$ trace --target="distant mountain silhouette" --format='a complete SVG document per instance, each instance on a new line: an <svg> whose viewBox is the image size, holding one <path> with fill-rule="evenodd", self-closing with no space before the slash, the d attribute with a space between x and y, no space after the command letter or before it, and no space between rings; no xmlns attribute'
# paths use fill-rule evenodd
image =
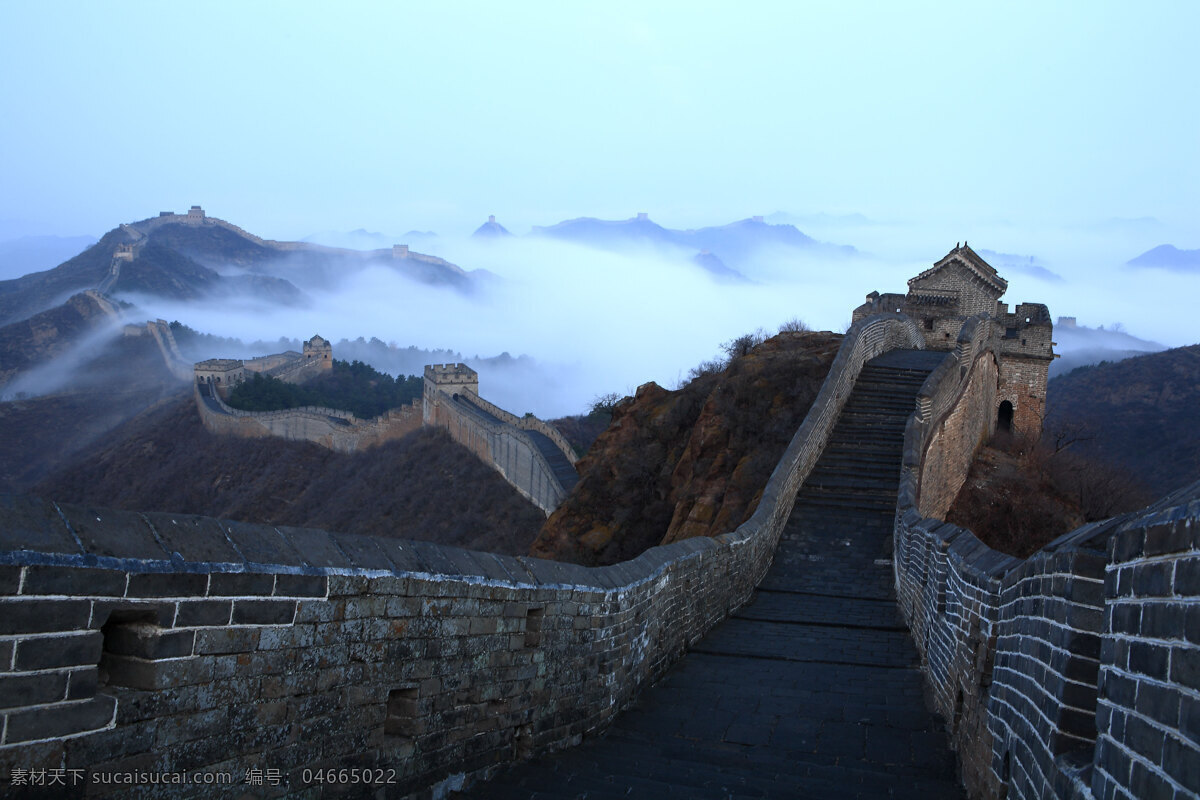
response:
<svg viewBox="0 0 1200 800"><path fill-rule="evenodd" d="M1126 262L1129 266L1142 267L1160 267L1174 270L1189 271L1200 270L1200 249L1192 250L1181 250L1170 244L1162 244Z"/></svg>
<svg viewBox="0 0 1200 800"><path fill-rule="evenodd" d="M623 220L607 220L585 217L564 221L551 226L533 226L532 233L571 241L605 249L626 249L631 246L660 246L677 244L674 233L651 221L646 213L640 213L635 217Z"/></svg>
<svg viewBox="0 0 1200 800"><path fill-rule="evenodd" d="M648 214L640 213L633 218L610 221L587 217L564 221L552 226L533 228L533 234L553 237L607 250L625 251L640 248L667 249L706 250L734 270L756 251L771 248L790 248L836 256L849 256L857 252L853 247L832 245L817 242L792 225L766 223L763 217L752 217L724 225L682 230L665 228L650 220Z"/></svg>
<svg viewBox="0 0 1200 800"><path fill-rule="evenodd" d="M497 222L494 215L489 215L488 220L473 232L472 236L475 238L499 238L511 236L511 233L503 226Z"/></svg>

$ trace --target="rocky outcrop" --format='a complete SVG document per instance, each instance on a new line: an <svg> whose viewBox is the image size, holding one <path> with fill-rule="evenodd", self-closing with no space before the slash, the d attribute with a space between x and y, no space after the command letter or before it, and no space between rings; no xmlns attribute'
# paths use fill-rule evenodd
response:
<svg viewBox="0 0 1200 800"><path fill-rule="evenodd" d="M732 361L724 371L701 376L677 391L669 391L649 382L615 408L611 425L577 464L581 479L573 494L549 517L532 549L532 555L588 565L610 564L632 557L650 547L696 536L712 536L734 530L754 512L766 481L815 398L842 337L827 333L782 333Z"/></svg>

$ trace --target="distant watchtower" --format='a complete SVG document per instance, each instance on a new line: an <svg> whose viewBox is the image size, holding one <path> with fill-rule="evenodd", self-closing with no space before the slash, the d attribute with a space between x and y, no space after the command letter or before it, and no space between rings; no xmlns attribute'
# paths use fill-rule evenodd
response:
<svg viewBox="0 0 1200 800"><path fill-rule="evenodd" d="M193 205L190 208L185 217L185 223L192 225L199 225L203 223L206 217L204 210L198 205Z"/></svg>
<svg viewBox="0 0 1200 800"><path fill-rule="evenodd" d="M467 365L459 363L452 364L430 365L425 366L424 377L426 382L451 395L466 392L470 392L478 396L478 373Z"/></svg>
<svg viewBox="0 0 1200 800"><path fill-rule="evenodd" d="M227 398L231 389L245 379L244 361L237 359L222 359L216 358L199 362L194 365L194 375L196 383L208 385L221 396Z"/></svg>
<svg viewBox="0 0 1200 800"><path fill-rule="evenodd" d="M314 335L311 339L303 343L303 356L306 362L315 361L319 363L318 370L332 370L332 344L318 335Z"/></svg>
<svg viewBox="0 0 1200 800"><path fill-rule="evenodd" d="M458 394L469 393L479 396L478 373L463 363L426 365L424 372L424 424L433 424L438 417L439 395L444 394L451 396Z"/></svg>

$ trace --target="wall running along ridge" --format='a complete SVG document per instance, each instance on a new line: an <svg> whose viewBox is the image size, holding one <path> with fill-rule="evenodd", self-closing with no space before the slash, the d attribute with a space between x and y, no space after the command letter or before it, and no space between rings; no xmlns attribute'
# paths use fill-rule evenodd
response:
<svg viewBox="0 0 1200 800"><path fill-rule="evenodd" d="M176 377L182 380L189 381L194 380L194 369L192 364L184 359L178 348L177 343L167 321L160 319L146 322L146 327L156 342L168 370Z"/></svg>
<svg viewBox="0 0 1200 800"><path fill-rule="evenodd" d="M894 314L859 321L848 332L814 405L772 475L755 514L734 532L655 547L629 562L598 568L473 552L429 544L160 513L131 513L0 496L0 704L3 708L0 777L7 780L15 768L228 771L239 781L247 769L279 769L290 779L286 796L301 796L304 769L356 767L395 769L396 793L441 793L502 763L567 746L602 728L706 631L748 600L769 565L798 488L819 457L863 363L890 349L920 347L921 336L911 321ZM192 785L151 790L147 796L224 796L228 788Z"/></svg>
<svg viewBox="0 0 1200 800"><path fill-rule="evenodd" d="M988 394L994 391L996 328L983 316L966 321L957 341L956 359L931 372L918 397L919 410L908 423L894 537L897 598L922 657L933 703L947 721L970 796L978 798L1036 798L1193 797L1200 790L1200 481L1146 509L1083 527L1065 535L1024 561L990 550L969 531L938 520L966 475L975 444L985 438L994 424Z"/></svg>
<svg viewBox="0 0 1200 800"><path fill-rule="evenodd" d="M481 460L494 468L523 496L549 516L567 496L567 490L556 477L549 463L522 431L508 424L491 419L466 403L439 392L441 396L432 415L432 425L446 429L453 440L465 446Z"/></svg>
<svg viewBox="0 0 1200 800"><path fill-rule="evenodd" d="M273 436L291 440L309 441L339 452L349 453L401 437L421 428L422 422L421 399L414 400L411 405L389 410L381 416L368 420L359 419L353 413L321 407L306 407L267 412L244 411L230 407L209 386L196 383L194 387L196 403L203 425L212 433L257 438Z"/></svg>
<svg viewBox="0 0 1200 800"><path fill-rule="evenodd" d="M548 437L564 455L573 466L579 460L573 448L559 430L552 425L531 414L520 418L477 395L471 398L472 402L499 419L519 429L536 431Z"/></svg>

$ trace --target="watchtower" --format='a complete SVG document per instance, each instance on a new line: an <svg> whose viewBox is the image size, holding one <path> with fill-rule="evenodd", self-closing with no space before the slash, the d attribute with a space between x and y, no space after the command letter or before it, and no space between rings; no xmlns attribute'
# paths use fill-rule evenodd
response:
<svg viewBox="0 0 1200 800"><path fill-rule="evenodd" d="M238 359L210 359L194 364L194 375L197 383L210 385L221 397L228 397L230 390L245 379L244 361Z"/></svg>
<svg viewBox="0 0 1200 800"><path fill-rule="evenodd" d="M311 339L303 343L302 349L305 362L317 361L318 365L316 369L323 370L332 370L332 344L318 335L314 335Z"/></svg>
<svg viewBox="0 0 1200 800"><path fill-rule="evenodd" d="M995 419L996 426L1036 438L1040 436L1044 414L1049 365L1053 359L1052 324L1048 310L1044 304L1022 303L1010 314L1007 304L998 301L1009 285L995 269L964 242L953 249L929 269L909 280L907 294L871 292L864 303L853 311L854 322L876 313L901 312L916 321L924 336L929 349L952 350L956 345L958 334L966 318L985 313L991 318L991 334L998 367Z"/></svg>

